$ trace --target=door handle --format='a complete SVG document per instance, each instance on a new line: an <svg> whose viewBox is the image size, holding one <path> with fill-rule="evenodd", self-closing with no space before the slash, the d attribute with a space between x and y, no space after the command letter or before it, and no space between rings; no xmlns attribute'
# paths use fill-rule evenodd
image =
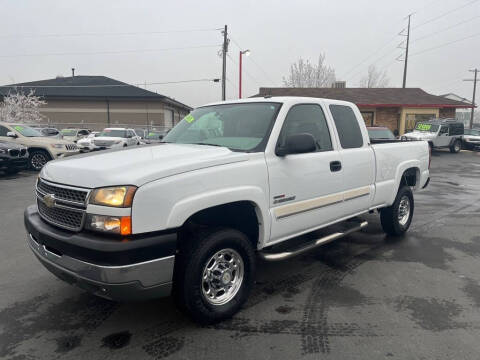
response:
<svg viewBox="0 0 480 360"><path fill-rule="evenodd" d="M331 172L336 172L341 170L342 168L341 162L339 161L333 161L331 162L330 163L330 168Z"/></svg>

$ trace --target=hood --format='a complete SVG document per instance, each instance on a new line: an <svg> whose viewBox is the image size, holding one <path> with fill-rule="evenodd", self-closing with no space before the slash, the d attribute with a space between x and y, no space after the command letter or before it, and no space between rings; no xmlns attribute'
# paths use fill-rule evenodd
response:
<svg viewBox="0 0 480 360"><path fill-rule="evenodd" d="M185 144L159 144L150 146L136 147L127 149L111 150L98 153L80 155L48 162L42 169L40 176L45 179L50 181L68 185L92 188L119 185L134 185L139 186L152 181L166 177L204 168L248 160L247 153L232 152L228 148Z"/></svg>
<svg viewBox="0 0 480 360"><path fill-rule="evenodd" d="M67 141L73 141L77 140L77 137L75 136L67 136L63 135L63 139Z"/></svg>
<svg viewBox="0 0 480 360"><path fill-rule="evenodd" d="M116 137L105 137L101 136L103 137L97 137L93 138L96 140L107 141L120 141L124 138Z"/></svg>
<svg viewBox="0 0 480 360"><path fill-rule="evenodd" d="M4 141L0 140L0 149L13 149L18 150L25 149L26 147L22 145L11 142Z"/></svg>
<svg viewBox="0 0 480 360"><path fill-rule="evenodd" d="M28 145L30 146L33 144L45 145L46 144L73 144L73 142L69 141L68 141L54 137L24 137L23 139L28 139ZM19 138L20 142L22 139L23 138Z"/></svg>
<svg viewBox="0 0 480 360"><path fill-rule="evenodd" d="M420 132L415 131L413 132L407 133L402 136L404 136L408 138L419 140L423 140L432 139L436 137L436 133L432 133Z"/></svg>

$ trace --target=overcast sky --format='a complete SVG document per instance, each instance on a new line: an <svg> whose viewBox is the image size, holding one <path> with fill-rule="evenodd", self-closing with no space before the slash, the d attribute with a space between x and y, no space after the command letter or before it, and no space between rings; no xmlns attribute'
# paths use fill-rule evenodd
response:
<svg viewBox="0 0 480 360"><path fill-rule="evenodd" d="M32 81L70 75L72 66L78 75L105 75L128 83L161 82L216 78L221 77L221 59L218 55L222 38L219 28L228 25L231 40L227 65L227 98L238 97L238 45L251 50L251 56L244 61L244 97L256 94L260 86L281 86L291 64L301 57L315 62L320 52L325 54L327 63L335 69L338 80L347 80L347 87L355 87L371 63L387 71L391 86L401 87L403 63L394 59L403 53L397 46L404 38L397 35L406 25L405 16L413 11L407 87L420 87L433 94L453 92L470 99L472 94L472 82L461 81L474 75L467 70L480 65L480 0L377 0L295 1L205 0L201 1L91 0L70 1L64 0L0 0L2 31L0 35L0 84ZM221 84L210 82L190 83L146 86L153 90L193 106L220 100Z"/></svg>

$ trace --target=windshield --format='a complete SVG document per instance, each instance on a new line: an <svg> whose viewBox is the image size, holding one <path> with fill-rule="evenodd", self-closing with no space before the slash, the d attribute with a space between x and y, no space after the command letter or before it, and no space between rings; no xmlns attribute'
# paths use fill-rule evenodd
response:
<svg viewBox="0 0 480 360"><path fill-rule="evenodd" d="M145 138L148 139L161 139L163 137L163 133L159 132L152 131L148 133Z"/></svg>
<svg viewBox="0 0 480 360"><path fill-rule="evenodd" d="M111 129L105 129L99 134L98 135L98 136L103 137L113 137L126 138L126 132L125 130Z"/></svg>
<svg viewBox="0 0 480 360"><path fill-rule="evenodd" d="M64 136L76 136L77 131L73 129L63 129L62 131L61 129L61 134Z"/></svg>
<svg viewBox="0 0 480 360"><path fill-rule="evenodd" d="M388 129L368 129L368 132L370 139L395 139L395 137L392 132Z"/></svg>
<svg viewBox="0 0 480 360"><path fill-rule="evenodd" d="M200 144L220 146L228 147L232 150L245 151L263 151L268 140L268 136L272 127L277 114L282 104L269 102L267 103L243 103L215 105L197 108L172 129L164 139L165 142L177 143Z"/></svg>
<svg viewBox="0 0 480 360"><path fill-rule="evenodd" d="M417 131L426 132L430 132L435 133L438 131L439 127L439 125L427 123L417 123L415 127L416 132Z"/></svg>
<svg viewBox="0 0 480 360"><path fill-rule="evenodd" d="M22 135L26 137L42 137L43 135L41 133L34 129L27 126L21 125L14 125L13 128L15 130Z"/></svg>
<svg viewBox="0 0 480 360"><path fill-rule="evenodd" d="M480 136L480 131L478 130L469 129L465 129L464 132L465 135L469 135Z"/></svg>

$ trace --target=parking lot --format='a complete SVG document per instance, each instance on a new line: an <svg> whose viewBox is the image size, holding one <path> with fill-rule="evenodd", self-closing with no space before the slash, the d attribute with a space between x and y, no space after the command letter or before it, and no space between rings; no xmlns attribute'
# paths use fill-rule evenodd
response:
<svg viewBox="0 0 480 360"><path fill-rule="evenodd" d="M407 235L401 239L389 239L382 233L376 214L366 216L370 224L365 230L323 247L304 256L280 263L259 262L257 281L248 303L233 319L208 327L199 327L178 311L170 298L142 303L116 303L92 296L57 279L39 264L27 246L23 224L23 209L34 201L33 188L37 173L23 172L14 176L0 175L1 204L0 209L0 290L0 359L162 359L209 359L227 355L229 359L293 359L297 358L366 359L478 359L480 328L480 153L464 151L456 155L446 151L433 152L431 173L432 179L428 188L416 196L414 221Z"/></svg>

